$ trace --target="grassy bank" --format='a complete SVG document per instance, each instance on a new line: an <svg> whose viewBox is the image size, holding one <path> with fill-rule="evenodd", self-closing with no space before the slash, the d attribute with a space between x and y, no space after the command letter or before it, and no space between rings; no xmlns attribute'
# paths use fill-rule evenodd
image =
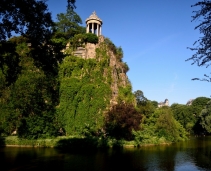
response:
<svg viewBox="0 0 211 171"><path fill-rule="evenodd" d="M138 145L133 141L129 141L110 139L95 138L75 137L58 137L50 139L39 139L35 140L23 139L19 138L16 136L9 136L5 137L0 137L0 145L3 146L25 147L50 147L57 148L74 151L74 150L78 150L79 147L82 150L89 150L111 148L111 147L116 148L132 148L140 146L158 145L160 144L138 144ZM169 143L161 143L164 144L171 144Z"/></svg>
<svg viewBox="0 0 211 171"><path fill-rule="evenodd" d="M114 146L123 146L123 142L121 141L114 140L110 140L98 138L88 137L90 138L80 137L59 137L48 139L35 139L37 140L23 139L19 138L16 136L8 136L6 137L0 137L0 145L3 146L10 146L29 147L50 147L61 148L70 149L72 150L79 147L82 149L89 148L89 149L100 148L108 148Z"/></svg>
<svg viewBox="0 0 211 171"><path fill-rule="evenodd" d="M25 139L18 138L17 136L8 136L6 137L0 137L0 145L3 146L23 146L28 147L26 146L35 147L54 147L59 139L55 138L56 139L39 139L35 140Z"/></svg>

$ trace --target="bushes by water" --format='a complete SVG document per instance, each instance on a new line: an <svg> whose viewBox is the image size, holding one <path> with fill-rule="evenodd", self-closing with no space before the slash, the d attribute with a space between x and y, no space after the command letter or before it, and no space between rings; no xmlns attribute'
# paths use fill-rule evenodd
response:
<svg viewBox="0 0 211 171"><path fill-rule="evenodd" d="M142 125L142 129L138 131L133 131L133 133L135 137L135 142L138 144L158 144L167 143L185 140L187 139L187 133L180 123L174 119L172 112L170 108L164 107L165 108L156 109L152 115L148 118L144 118Z"/></svg>

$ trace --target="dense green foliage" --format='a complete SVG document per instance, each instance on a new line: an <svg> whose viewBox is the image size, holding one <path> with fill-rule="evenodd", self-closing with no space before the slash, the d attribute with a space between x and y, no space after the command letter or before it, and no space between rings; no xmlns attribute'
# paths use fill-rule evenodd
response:
<svg viewBox="0 0 211 171"><path fill-rule="evenodd" d="M152 115L148 118L144 116L141 126L141 130L139 131L133 131L134 137L135 135L135 140L137 144L158 144L162 143L173 142L187 139L185 130L179 122L175 120L172 114L172 112L170 108L163 107L163 108L156 109Z"/></svg>
<svg viewBox="0 0 211 171"><path fill-rule="evenodd" d="M54 76L52 72L45 73L42 67L37 67L34 60L30 54L30 50L27 45L21 38L22 42L16 44L16 57L18 58L18 62L13 70L18 70L15 78L7 80L7 76L11 74L8 69L8 65L5 63L3 66L4 70L1 70L0 75L1 80L0 113L0 125L1 129L4 134L9 135L14 131L17 131L20 137L35 138L56 135L56 131L54 123L54 107L56 103L57 99L53 98L56 94L56 88L57 84L55 80ZM13 39L11 39L11 43L15 44ZM6 52L4 57L8 57Z"/></svg>
<svg viewBox="0 0 211 171"><path fill-rule="evenodd" d="M198 117L200 113L204 108L209 100L210 100L210 98L204 97L199 97L197 98L193 101L191 106L192 106L194 110L194 115L195 113L196 117Z"/></svg>
<svg viewBox="0 0 211 171"><path fill-rule="evenodd" d="M86 33L85 36L86 37L85 42L94 43L94 44L98 43L98 39L97 35L90 33Z"/></svg>
<svg viewBox="0 0 211 171"><path fill-rule="evenodd" d="M137 110L146 117L149 118L154 112L157 107L157 105L156 105L150 101L145 97L143 92L140 90L138 90L134 92L134 95L136 99L137 106Z"/></svg>
<svg viewBox="0 0 211 171"><path fill-rule="evenodd" d="M50 13L47 10L47 6L44 1L29 0L20 2L12 0L6 1L1 1L0 14L1 21L0 22L1 27L0 32L0 114L0 133L4 135L18 134L19 137L36 138L56 135L56 124L54 124L54 107L57 101L56 94L57 84L55 80L57 71L57 54L53 55L54 45L49 48L50 44L46 44L51 39L51 28L53 24ZM12 32L21 35L20 37L14 37L8 40L12 36Z"/></svg>
<svg viewBox="0 0 211 171"><path fill-rule="evenodd" d="M180 123L189 133L193 133L193 128L197 121L197 118L194 113L195 112L192 106L188 106L179 104L172 104L171 107L172 110L174 115L175 119L180 122Z"/></svg>
<svg viewBox="0 0 211 171"><path fill-rule="evenodd" d="M28 20L26 13L33 15L37 12L27 10L24 12L17 2L8 1L8 4L14 4L10 10L4 0L2 5L6 6L5 11L0 6L0 15L3 19L0 24L4 26L4 21L10 19L3 13L11 10L12 17L10 22L14 24L11 28L0 30L0 38L1 38L0 47L0 135L18 135L17 143L26 142L37 143L36 139L53 137L58 135L69 136L75 136L71 139L59 140L57 146L73 143L89 144L98 146L102 146L109 142L111 144L122 144L123 140L135 140L136 144L145 144L150 143L155 144L185 140L188 133L198 134L211 132L210 123L210 102L210 98L200 97L195 99L191 106L177 104L173 104L170 108L166 107L158 108L158 103L147 99L140 89L132 93L132 86L126 78L124 74L129 70L129 66L122 61L123 55L123 51L121 47L116 47L109 38L105 38L103 42L98 42L98 38L95 34L89 33L85 33L85 28L79 25L82 23L80 16L74 11L74 7L75 0L68 0L68 8L66 13L61 13L57 15L58 21L53 25L45 4L43 1L35 1L31 0L27 2L23 0L24 4L34 5L34 10L41 8L37 13L38 17L35 21L29 21L26 30L21 29ZM97 44L96 55L94 59L85 59L78 57L72 56L74 50L79 47L85 47L87 43ZM6 38L11 36L11 31L15 31L25 36L14 37L6 41ZM13 8L20 9L16 17L14 16L17 12ZM33 34L27 34L30 30ZM35 37L40 40L34 40ZM50 25L52 30L50 33ZM70 48L66 48L68 44ZM115 65L110 64L116 62Z"/></svg>
<svg viewBox="0 0 211 171"><path fill-rule="evenodd" d="M134 129L133 133L135 138L135 141L137 145L144 144L156 144L174 142L178 141L185 140L187 139L186 134L187 136L187 133L183 127L175 118L173 114L173 110L172 109L168 107L164 107L158 108L158 102L149 100L145 97L143 92L140 90L138 90L134 92L134 96L136 97L137 109L137 111L143 115L142 121L140 125L140 130L136 131Z"/></svg>
<svg viewBox="0 0 211 171"><path fill-rule="evenodd" d="M122 61L123 55L123 51L121 47L116 47L113 43L109 38L105 38L105 44L107 45L108 49L112 51L116 56L117 60Z"/></svg>
<svg viewBox="0 0 211 171"><path fill-rule="evenodd" d="M209 133L211 133L211 101L209 101L206 106L201 112L200 117L200 123L205 130Z"/></svg>
<svg viewBox="0 0 211 171"><path fill-rule="evenodd" d="M84 44L90 43L94 43L94 44L98 43L98 38L95 34L89 33L86 33L82 34L77 34L72 38L70 39L70 43L72 50L74 50L78 47L83 47L86 45Z"/></svg>
<svg viewBox="0 0 211 171"><path fill-rule="evenodd" d="M53 23L52 21L50 12L47 11L47 5L44 1L32 0L23 0L19 1L13 0L1 0L0 13L0 41L2 40L6 40L12 36L12 32L15 32L17 34L23 35L27 37L32 41L38 43L42 43L48 39L49 39L49 35L51 34L50 30Z"/></svg>
<svg viewBox="0 0 211 171"><path fill-rule="evenodd" d="M147 100L146 96L145 98L143 92L140 90L138 90L134 92L134 97L135 95L137 105L141 105L145 103Z"/></svg>
<svg viewBox="0 0 211 171"><path fill-rule="evenodd" d="M119 87L118 98L118 103L122 103L123 102L127 104L133 104L134 106L135 102L134 96L132 92L132 86L130 85L128 85L124 87Z"/></svg>
<svg viewBox="0 0 211 171"><path fill-rule="evenodd" d="M108 56L104 53L105 54L101 60L99 61L95 59L88 59L86 60L81 58L70 56L65 58L60 66L59 78L60 80L60 103L57 109L58 116L61 123L61 127L66 131L66 135L70 135L87 134L87 131L93 134L97 134L102 127L103 123L103 113L108 105L110 98L111 94L110 83L109 81L111 76L109 72L107 72L107 77L104 77L102 73L109 70Z"/></svg>
<svg viewBox="0 0 211 171"><path fill-rule="evenodd" d="M67 40L73 37L74 37L74 35L82 33L85 33L85 28L79 25L82 24L82 21L80 17L75 11L71 9L67 9L67 11L68 12L64 13L57 14L57 20L58 20L55 24L55 36L59 38L63 37L64 38Z"/></svg>
<svg viewBox="0 0 211 171"><path fill-rule="evenodd" d="M207 103L210 99L206 97L199 97L195 99L190 106L178 104L172 104L171 106L175 119L180 122L181 125L191 134L200 134L204 133L204 129L203 129L201 124L200 123L200 114L201 112L205 107Z"/></svg>
<svg viewBox="0 0 211 171"><path fill-rule="evenodd" d="M123 138L127 140L131 140L134 138L132 134L132 130L139 130L140 127L139 126L141 122L142 115L135 109L133 105L126 104L122 103L121 103L112 107L112 108L106 115L105 124L105 128L108 135L108 136L113 137L117 139L121 139Z"/></svg>

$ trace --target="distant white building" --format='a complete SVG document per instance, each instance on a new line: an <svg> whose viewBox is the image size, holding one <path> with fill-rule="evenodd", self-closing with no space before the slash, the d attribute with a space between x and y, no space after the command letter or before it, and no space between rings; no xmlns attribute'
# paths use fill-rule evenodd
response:
<svg viewBox="0 0 211 171"><path fill-rule="evenodd" d="M167 99L164 100L166 101L158 103L158 106L159 108L165 106L169 106L169 100Z"/></svg>

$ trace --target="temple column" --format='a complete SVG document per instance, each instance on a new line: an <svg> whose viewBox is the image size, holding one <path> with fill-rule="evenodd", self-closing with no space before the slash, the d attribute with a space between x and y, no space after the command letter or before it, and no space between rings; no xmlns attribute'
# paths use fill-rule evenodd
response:
<svg viewBox="0 0 211 171"><path fill-rule="evenodd" d="M92 32L94 35L94 23L92 23Z"/></svg>
<svg viewBox="0 0 211 171"><path fill-rule="evenodd" d="M87 29L86 33L89 33L89 24L87 24Z"/></svg>
<svg viewBox="0 0 211 171"><path fill-rule="evenodd" d="M97 24L97 36L99 36L99 24Z"/></svg>
<svg viewBox="0 0 211 171"><path fill-rule="evenodd" d="M102 26L100 26L100 36L102 33L101 34L102 31Z"/></svg>

